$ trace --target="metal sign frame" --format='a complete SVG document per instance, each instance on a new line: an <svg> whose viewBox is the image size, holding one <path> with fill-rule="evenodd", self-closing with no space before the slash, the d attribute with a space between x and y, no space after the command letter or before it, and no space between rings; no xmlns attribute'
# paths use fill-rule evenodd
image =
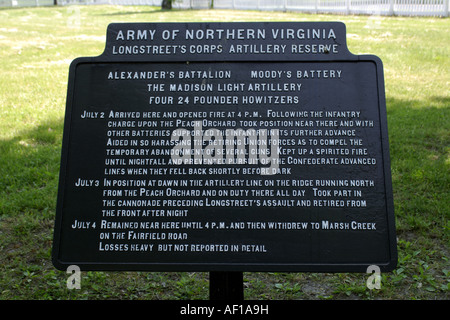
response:
<svg viewBox="0 0 450 320"><path fill-rule="evenodd" d="M292 22L286 23L129 23L108 25L105 51L98 57L77 58L70 66L53 250L53 264L61 271L74 264L86 270L214 271L366 272L368 265L378 265L383 272L393 270L397 261L394 215L382 61L374 55L353 55L347 50L345 24L337 22ZM117 157L115 169L102 167L108 157L105 146L117 144L117 150L130 150L131 121L143 121L142 112L153 112L146 121L153 121L154 134L175 133L175 129L184 129L176 137L176 143L187 140L195 153L195 139L201 142L200 153L207 149L204 141L221 141L217 137L228 129L236 130L245 121L268 121L257 129L256 144L260 143L263 129L268 146L298 138L316 140L303 148L296 141L293 148L271 148L271 156L259 154L254 160L259 171L243 177L243 168L256 168L249 162L244 165L213 162L217 165L197 165L195 154L177 158L189 161L187 165L172 165L154 160L145 167L173 169L173 174L153 171L145 179L174 181L182 170L204 168L183 173L184 180L198 180L175 194L179 201L169 203L172 209L184 209L182 200L194 199L196 194L185 193L189 189L200 189L207 177L200 175L209 168L230 168L230 175L217 173L223 182L211 190L231 190L230 180L255 180L276 182L275 177L281 177L281 185L260 189L283 193L269 197L257 192L258 185L239 187L243 195L236 202L228 197L220 198L216 207L194 204L187 206L190 218L109 220L106 211L119 209L116 199L137 199L137 191L146 199L167 199L167 187L162 198L153 186L121 188L121 195L104 193L111 175L125 180L127 156ZM160 223L145 236L153 241L134 241L139 244L155 245L150 251L130 253L129 237L141 240L133 225L120 225L124 233L106 248L99 235L126 221L133 223ZM329 139L322 136L294 136L301 120L306 120L304 130L346 129L331 121L345 120L351 130L359 130L353 142L347 135ZM313 143L321 142L327 156L311 157L300 165L287 165L288 149L300 153L317 153ZM302 194L293 195L300 188L285 184L316 179L347 180L341 187L308 186ZM199 119L186 114L177 128L173 123L159 124L164 109L179 114L190 111L205 112L207 118ZM186 243L185 252L157 252L156 245ZM120 127L120 121L125 121L124 130L112 129L116 135L127 135L125 139L108 137L107 119ZM371 179L371 184L345 191L345 183L361 179ZM287 121L291 113L298 122L293 125L281 123L282 133L273 131L274 120ZM210 124L224 123L233 120L235 127L224 126L205 137ZM216 114L229 111L247 113L233 118L210 116L210 111ZM199 91L211 89L219 98L211 104ZM293 202L281 202L287 193L292 201L315 201L317 205L307 204L293 206ZM260 230L274 219L280 223L278 230ZM363 164L355 164L351 153L364 153ZM209 142L214 152L208 155L209 161L217 161L217 145ZM288 102L277 104L270 96L289 96ZM222 247L205 247L223 241L230 243L225 254ZM278 207L261 207L261 200L280 203ZM369 129L355 127L355 120L369 122ZM257 89L251 86L259 74L264 78ZM364 206L355 209L346 197L356 204L362 196ZM164 204L149 202L150 206L164 211ZM229 87L221 97L217 92L221 85ZM172 237L180 237L169 243L167 238L169 230L173 231ZM355 97L359 100L351 106L342 105ZM177 93L176 85L168 95L169 88L174 82L183 93ZM342 69L342 77L336 73L322 71ZM301 109L312 113L301 119ZM148 102L147 106L135 107L142 104L143 96ZM340 145L344 151L332 157ZM321 76L308 72L321 69ZM188 69L192 78L181 76ZM301 226L303 221L305 230L290 230ZM231 70L232 75L216 73ZM135 118L127 112L140 112ZM195 136L196 128L203 136ZM274 158L274 151L283 153ZM254 100L259 93L260 104ZM241 105L245 93L246 105ZM231 245L238 253L230 252ZM152 150L147 146L140 149Z"/></svg>

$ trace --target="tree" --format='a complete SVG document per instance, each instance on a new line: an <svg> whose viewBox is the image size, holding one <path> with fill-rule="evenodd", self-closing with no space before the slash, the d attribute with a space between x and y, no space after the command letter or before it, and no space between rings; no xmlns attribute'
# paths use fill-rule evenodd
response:
<svg viewBox="0 0 450 320"><path fill-rule="evenodd" d="M164 10L168 10L172 9L172 4L173 0L162 0L161 8Z"/></svg>

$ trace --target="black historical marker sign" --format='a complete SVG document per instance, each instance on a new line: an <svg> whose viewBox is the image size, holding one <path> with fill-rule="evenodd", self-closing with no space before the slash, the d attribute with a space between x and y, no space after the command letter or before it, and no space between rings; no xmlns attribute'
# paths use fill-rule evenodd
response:
<svg viewBox="0 0 450 320"><path fill-rule="evenodd" d="M347 50L345 25L341 23L133 23L108 25L105 53L97 57L77 58L70 67L53 255L54 264L59 270L75 264L84 270L219 271L264 271L365 272L369 265L378 265L382 271L393 270L397 261L382 62L377 57L369 55L353 55Z"/></svg>

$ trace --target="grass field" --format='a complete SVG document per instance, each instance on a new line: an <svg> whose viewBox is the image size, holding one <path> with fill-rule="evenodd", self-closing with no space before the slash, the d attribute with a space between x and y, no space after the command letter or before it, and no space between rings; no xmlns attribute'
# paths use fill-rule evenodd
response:
<svg viewBox="0 0 450 320"><path fill-rule="evenodd" d="M100 55L103 51L107 24L114 22L293 21L343 21L347 27L348 47L353 54L369 53L379 56L384 63L394 198L398 239L399 261L396 271L382 275L381 289L370 290L365 286L369 274L275 273L244 273L245 299L267 299L407 299L448 299L450 283L449 249L450 179L450 38L448 19L395 17L318 15L308 15L297 13L203 10L175 11L165 12L153 7L82 6L66 7L0 9L0 299L208 299L208 273L108 272L82 272L81 290L66 289L67 273L55 270L51 263L51 250L69 63L76 57Z"/></svg>

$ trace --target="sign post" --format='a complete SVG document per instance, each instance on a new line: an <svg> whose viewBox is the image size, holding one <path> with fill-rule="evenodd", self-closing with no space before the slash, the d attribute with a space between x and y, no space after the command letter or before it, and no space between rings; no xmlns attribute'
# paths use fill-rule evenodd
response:
<svg viewBox="0 0 450 320"><path fill-rule="evenodd" d="M369 265L378 265L382 271L393 270L397 260L382 60L372 55L353 55L347 50L345 25L338 22L310 22L262 23L129 23L108 25L105 51L98 57L77 58L70 66L53 254L54 266L63 270L72 264L86 270L206 271L219 283L228 277L239 279L244 271L318 272L365 272Z"/></svg>
<svg viewBox="0 0 450 320"><path fill-rule="evenodd" d="M244 300L243 276L243 272L238 272L210 272L210 300L214 301L229 300L240 301Z"/></svg>

